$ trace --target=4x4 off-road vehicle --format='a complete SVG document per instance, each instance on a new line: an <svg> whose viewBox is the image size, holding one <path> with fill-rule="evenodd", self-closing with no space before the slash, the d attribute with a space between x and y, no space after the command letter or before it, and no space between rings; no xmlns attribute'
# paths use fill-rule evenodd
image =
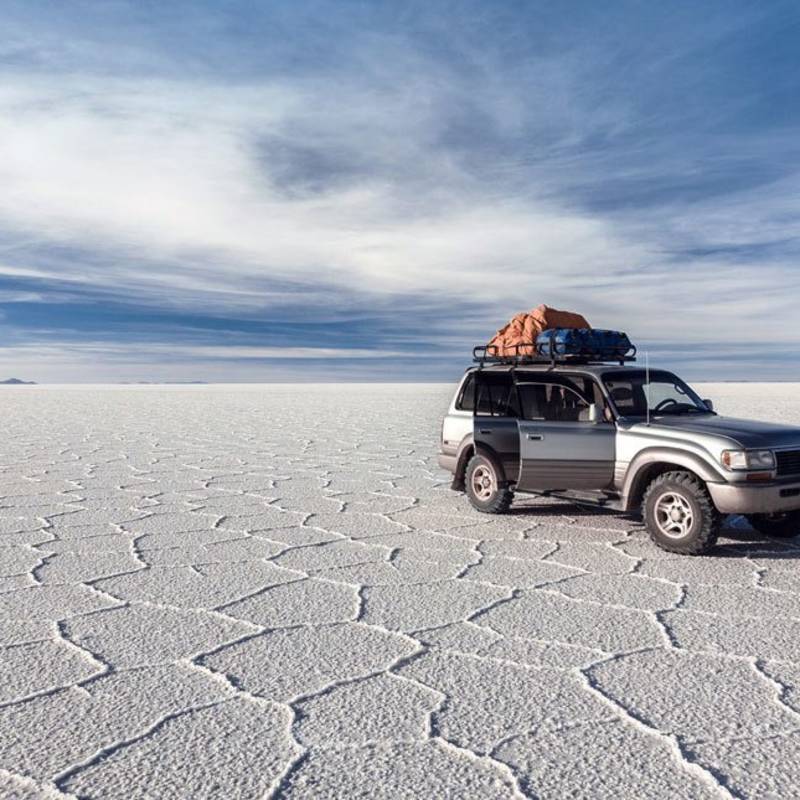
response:
<svg viewBox="0 0 800 800"><path fill-rule="evenodd" d="M443 424L439 465L453 473L452 489L465 492L476 510L491 513L506 513L517 493L548 495L628 513L642 513L649 534L658 546L677 553L699 554L714 544L723 514L744 514L760 533L784 538L800 532L800 428L718 416L709 400L703 400L680 378L668 371L635 367L629 350L613 356L588 351L542 354L541 337L526 349L534 355L495 356L488 347L474 348L475 365L467 370L456 391Z"/></svg>

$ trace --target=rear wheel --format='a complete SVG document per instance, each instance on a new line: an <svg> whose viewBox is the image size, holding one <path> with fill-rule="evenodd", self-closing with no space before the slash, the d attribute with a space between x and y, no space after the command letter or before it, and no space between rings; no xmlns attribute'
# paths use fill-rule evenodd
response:
<svg viewBox="0 0 800 800"><path fill-rule="evenodd" d="M752 527L764 535L779 538L790 538L800 534L800 511L790 511L781 513L769 514L758 514L748 515L747 518Z"/></svg>
<svg viewBox="0 0 800 800"><path fill-rule="evenodd" d="M486 513L504 513L508 511L513 500L513 494L509 489L507 483L502 477L502 472L495 459L487 455L476 454L470 460L467 466L465 479L467 495L472 506L479 511Z"/></svg>
<svg viewBox="0 0 800 800"><path fill-rule="evenodd" d="M691 555L701 554L711 548L716 542L721 518L712 501L703 482L689 471L675 471L661 474L648 485L643 500L643 513L647 529L653 541L664 550L677 553Z"/></svg>

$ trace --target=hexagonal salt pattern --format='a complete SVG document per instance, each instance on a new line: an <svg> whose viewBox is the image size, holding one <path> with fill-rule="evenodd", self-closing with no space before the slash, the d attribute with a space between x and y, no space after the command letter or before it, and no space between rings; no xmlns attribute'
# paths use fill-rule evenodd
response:
<svg viewBox="0 0 800 800"><path fill-rule="evenodd" d="M729 520L716 552L702 558L677 558L654 548L636 520L547 500L518 498L510 515L477 515L435 464L439 423L451 386L249 386L213 387L0 388L5 426L0 445L0 798L388 798L789 798L800 782L800 541L760 539L742 519ZM723 408L726 389L709 392Z"/></svg>

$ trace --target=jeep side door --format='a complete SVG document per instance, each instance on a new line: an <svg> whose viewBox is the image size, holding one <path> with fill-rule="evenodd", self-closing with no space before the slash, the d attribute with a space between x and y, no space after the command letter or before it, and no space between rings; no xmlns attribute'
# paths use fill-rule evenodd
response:
<svg viewBox="0 0 800 800"><path fill-rule="evenodd" d="M514 482L519 472L520 454L520 444L518 424L518 406L513 379L510 371L475 370L474 374L474 402L473 437L477 449L484 449L493 453L501 463L507 480Z"/></svg>
<svg viewBox="0 0 800 800"><path fill-rule="evenodd" d="M540 376L520 377L517 384L520 409L518 424L520 447L520 467L517 488L523 490L605 489L612 487L614 476L616 425L606 420L601 393L591 378L549 374ZM596 403L596 419L592 419L591 403Z"/></svg>

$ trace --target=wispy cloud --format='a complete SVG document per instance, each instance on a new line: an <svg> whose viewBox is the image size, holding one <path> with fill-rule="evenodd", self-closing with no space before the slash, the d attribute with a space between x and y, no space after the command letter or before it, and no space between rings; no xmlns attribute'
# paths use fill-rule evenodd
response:
<svg viewBox="0 0 800 800"><path fill-rule="evenodd" d="M791 6L715 8L702 23L685 8L666 15L636 5L601 14L588 7L579 22L567 11L467 6L457 21L442 10L414 5L400 22L390 7L314 4L283 12L200 7L174 48L175 19L165 12L143 17L132 4L95 14L95 29L19 6L10 17L9 38L0 48L0 145L0 293L0 304L17 299L4 324L8 342L28 348L53 346L32 331L42 321L24 305L60 304L61 345L89 341L102 320L107 341L127 346L132 308L138 308L144 337L161 336L164 349L141 354L156 361L178 346L186 359L204 359L222 322L233 338L222 350L233 361L288 345L279 328L315 319L334 324L332 348L408 352L435 336L450 352L486 336L511 313L540 300L582 310L596 326L622 327L651 342L732 341L755 325L762 335L800 341L794 319L800 215L797 122L797 52L777 46L798 18ZM320 331L305 328L296 348L318 348ZM769 117L768 93L784 99L785 114ZM263 37L256 48L248 27ZM111 345L100 362L115 358Z"/></svg>
<svg viewBox="0 0 800 800"><path fill-rule="evenodd" d="M0 172L6 190L0 200L0 215L14 231L62 246L78 243L108 257L93 278L99 284L134 283L152 291L192 292L209 285L225 293L248 288L248 281L268 279L335 283L339 288L378 293L444 290L463 295L482 290L491 297L510 298L518 293L512 281L556 283L539 264L557 261L561 277L585 271L585 252L591 252L598 269L642 256L641 248L618 237L601 219L560 208L558 203L521 194L506 186L492 192L433 143L442 121L428 110L444 102L439 98L380 92L363 113L356 87L328 98L329 87L280 85L259 89L163 84L146 86L80 77L57 83L38 81L0 93L1 133L9 157ZM87 265L59 267L60 278L86 280ZM290 141L291 149L264 145L268 138ZM507 282L487 282L487 275L503 269ZM360 171L347 165L356 158L364 162Z"/></svg>
<svg viewBox="0 0 800 800"><path fill-rule="evenodd" d="M195 358L232 360L269 359L364 359L396 357L406 355L401 351L391 351L367 348L278 347L208 345L202 346L159 344L120 344L97 341L54 346L48 343L34 343L12 347L0 346L0 359L22 361L30 357L32 349L38 355L45 354L54 358L70 358L76 355L90 359L102 356L121 359L132 357L152 357L158 360L188 361Z"/></svg>

